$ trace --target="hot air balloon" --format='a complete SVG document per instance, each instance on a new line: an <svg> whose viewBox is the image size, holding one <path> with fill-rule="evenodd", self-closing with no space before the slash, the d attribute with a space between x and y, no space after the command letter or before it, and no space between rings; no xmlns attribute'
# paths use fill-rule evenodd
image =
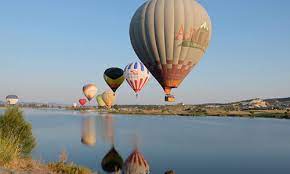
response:
<svg viewBox="0 0 290 174"><path fill-rule="evenodd" d="M105 91L102 95L102 98L104 102L105 103L107 108L111 108L115 101L116 97L114 93L114 91L113 93L110 89L109 91Z"/></svg>
<svg viewBox="0 0 290 174"><path fill-rule="evenodd" d="M6 97L6 101L8 105L16 105L18 103L19 99L19 97L15 95L9 95L7 96Z"/></svg>
<svg viewBox="0 0 290 174"><path fill-rule="evenodd" d="M85 96L86 96L89 101L90 101L95 97L97 93L97 89L96 85L92 84L88 84L83 87L83 92Z"/></svg>
<svg viewBox="0 0 290 174"><path fill-rule="evenodd" d="M111 89L115 92L116 92L116 91L120 86L123 82L124 81L124 77L123 75L124 73L122 69L114 67L107 69L104 73L104 79Z"/></svg>
<svg viewBox="0 0 290 174"><path fill-rule="evenodd" d="M110 173L115 172L117 172L121 170L123 165L123 160L119 153L117 151L114 146L113 146L107 154L106 154L101 163L103 170Z"/></svg>
<svg viewBox="0 0 290 174"><path fill-rule="evenodd" d="M149 164L147 162L144 158L144 157L136 148L126 160L124 164L123 171L124 174L149 174L150 172Z"/></svg>
<svg viewBox="0 0 290 174"><path fill-rule="evenodd" d="M96 143L96 133L95 122L94 117L87 117L83 120L82 127L82 133L81 142L86 145L91 146L95 145Z"/></svg>
<svg viewBox="0 0 290 174"><path fill-rule="evenodd" d="M87 100L85 99L79 99L79 102L81 106L84 106L86 104Z"/></svg>
<svg viewBox="0 0 290 174"><path fill-rule="evenodd" d="M102 94L98 95L97 95L96 99L99 107L105 107L106 105L102 98Z"/></svg>
<svg viewBox="0 0 290 174"><path fill-rule="evenodd" d="M175 97L170 94L172 88L177 88L188 74L198 63L203 56L210 42L212 28L210 18L204 8L195 0L149 0L142 5L135 13L131 21L130 28L130 35L131 43L135 52L139 58L149 70L165 91L166 96L165 101L175 101Z"/></svg>
<svg viewBox="0 0 290 174"><path fill-rule="evenodd" d="M125 67L124 74L125 78L128 83L135 92L137 97L138 94L141 90L147 83L149 81L150 75L150 74L147 68L140 62L134 62L129 64Z"/></svg>

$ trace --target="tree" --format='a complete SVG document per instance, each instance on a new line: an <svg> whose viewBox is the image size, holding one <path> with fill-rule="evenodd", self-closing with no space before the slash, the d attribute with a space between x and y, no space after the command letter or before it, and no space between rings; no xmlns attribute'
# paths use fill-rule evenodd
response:
<svg viewBox="0 0 290 174"><path fill-rule="evenodd" d="M19 143L20 149L22 155L29 155L30 153L36 145L36 141L32 133L32 128L31 124L27 122L24 118L23 113L18 107L10 107L5 111L4 115L0 116L0 133L2 137L12 138L10 137L16 138Z"/></svg>

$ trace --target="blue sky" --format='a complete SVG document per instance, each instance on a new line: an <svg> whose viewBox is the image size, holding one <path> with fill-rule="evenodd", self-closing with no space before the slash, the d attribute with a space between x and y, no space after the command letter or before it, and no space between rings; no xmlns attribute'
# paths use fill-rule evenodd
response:
<svg viewBox="0 0 290 174"><path fill-rule="evenodd" d="M103 71L107 68L113 66L125 67L129 62L138 60L131 46L128 31L131 18L137 8L142 4L145 0L107 0L103 1L89 0L12 0L6 1L2 0L0 4L0 71L1 77L0 100L4 100L5 96L9 94L19 95L23 101L71 103L82 97L81 87L88 82L96 83L101 91L108 89L103 80ZM266 0L262 1L242 0L200 0L199 2L206 8L212 20L213 26L213 36L208 51L197 67L191 72L178 89L172 91L179 102L191 103L222 102L258 97L264 98L271 97L283 97L290 96L290 1L282 0ZM156 80L153 78L141 93L140 97L136 100L133 92L125 82L120 89L118 95L118 103L142 104L157 103L163 103L163 92Z"/></svg>

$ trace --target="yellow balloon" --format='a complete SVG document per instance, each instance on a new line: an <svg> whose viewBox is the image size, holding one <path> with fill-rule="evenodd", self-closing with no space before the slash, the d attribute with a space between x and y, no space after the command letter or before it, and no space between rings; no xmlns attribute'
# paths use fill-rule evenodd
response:
<svg viewBox="0 0 290 174"><path fill-rule="evenodd" d="M114 93L114 91L113 93L110 89L110 91L107 91L102 94L102 98L104 102L105 103L107 108L111 108L115 101L116 97Z"/></svg>

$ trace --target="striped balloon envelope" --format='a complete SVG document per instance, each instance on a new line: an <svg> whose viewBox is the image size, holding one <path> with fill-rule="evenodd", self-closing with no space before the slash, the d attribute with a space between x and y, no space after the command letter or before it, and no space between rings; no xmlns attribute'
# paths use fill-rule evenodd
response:
<svg viewBox="0 0 290 174"><path fill-rule="evenodd" d="M135 92L137 95L147 83L149 81L150 75L150 74L147 68L140 62L134 62L127 65L124 70L124 76L126 80L131 87Z"/></svg>
<svg viewBox="0 0 290 174"><path fill-rule="evenodd" d="M136 148L126 160L124 164L123 171L124 174L149 174L150 172L150 168L148 163L145 159L143 155L142 155Z"/></svg>

